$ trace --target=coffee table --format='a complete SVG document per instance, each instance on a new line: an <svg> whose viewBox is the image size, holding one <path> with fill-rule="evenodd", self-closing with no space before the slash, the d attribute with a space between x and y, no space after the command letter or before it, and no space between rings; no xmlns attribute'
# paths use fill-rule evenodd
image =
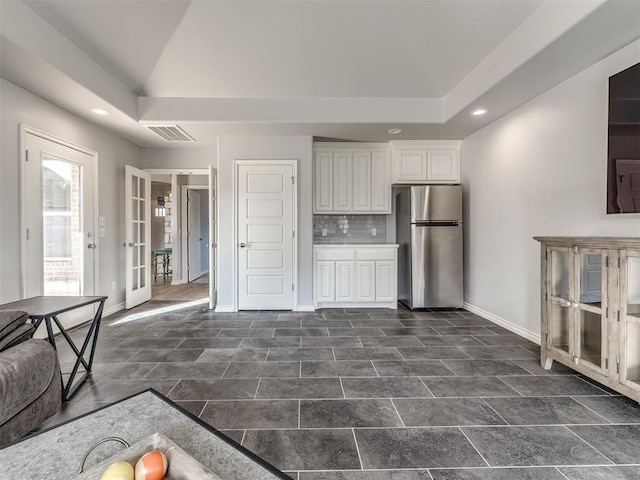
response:
<svg viewBox="0 0 640 480"><path fill-rule="evenodd" d="M53 479L73 479L77 474L83 455L91 445L106 437L120 437L133 444L157 432L164 434L204 466L225 480L253 480L292 479L223 434L183 409L154 390L150 389L33 435L12 445L0 450L0 477L10 479L42 478ZM106 442L90 454L86 464L88 469L122 450L122 446Z"/></svg>

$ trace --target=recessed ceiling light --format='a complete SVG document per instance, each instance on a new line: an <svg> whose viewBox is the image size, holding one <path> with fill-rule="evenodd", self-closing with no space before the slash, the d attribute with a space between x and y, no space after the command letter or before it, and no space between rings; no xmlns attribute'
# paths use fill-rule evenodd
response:
<svg viewBox="0 0 640 480"><path fill-rule="evenodd" d="M105 116L110 114L109 111L99 108L91 108L90 111L95 114Z"/></svg>
<svg viewBox="0 0 640 480"><path fill-rule="evenodd" d="M388 130L388 133L392 135L396 135L402 133L403 130L398 128L393 128Z"/></svg>
<svg viewBox="0 0 640 480"><path fill-rule="evenodd" d="M479 116L483 115L487 113L487 110L485 109L479 108L481 109L477 109L472 112L471 111L471 115L475 116Z"/></svg>

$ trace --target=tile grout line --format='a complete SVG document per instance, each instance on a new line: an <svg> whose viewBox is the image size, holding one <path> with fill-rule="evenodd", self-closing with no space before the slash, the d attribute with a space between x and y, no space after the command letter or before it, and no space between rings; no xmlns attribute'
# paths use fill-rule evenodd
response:
<svg viewBox="0 0 640 480"><path fill-rule="evenodd" d="M567 480L571 480L560 470L557 466L555 467L554 467L557 472L563 477Z"/></svg>
<svg viewBox="0 0 640 480"><path fill-rule="evenodd" d="M255 400L257 399L257 395L261 382L262 378L258 378L258 382L256 387L256 391L255 391L253 400Z"/></svg>
<svg viewBox="0 0 640 480"><path fill-rule="evenodd" d="M342 379L342 377L338 377L339 382L342 390L343 398L345 399L347 398L346 395L343 384Z"/></svg>
<svg viewBox="0 0 640 480"><path fill-rule="evenodd" d="M614 423L607 418L597 412L581 402L575 397L577 396L568 396L566 397L570 398L590 411L602 418L610 425ZM598 397L604 397L602 396L595 396Z"/></svg>
<svg viewBox="0 0 640 480"><path fill-rule="evenodd" d="M358 444L356 435L355 434L355 428L351 428L353 437L354 438L354 442L358 456L360 464L360 470L364 470L364 468L360 452Z"/></svg>
<svg viewBox="0 0 640 480"><path fill-rule="evenodd" d="M568 427L570 426L564 425L562 426L574 435L574 436L583 442L604 458L611 463L612 466L615 466L615 462L614 462L601 452L588 442L581 437L575 432ZM574 426L582 426L580 425L571 425Z"/></svg>
<svg viewBox="0 0 640 480"><path fill-rule="evenodd" d="M298 429L301 429L301 399L298 399Z"/></svg>
<svg viewBox="0 0 640 480"><path fill-rule="evenodd" d="M433 398L447 398L445 397L436 397L428 386L427 386L422 377L418 377L419 380L424 386L428 392L432 397Z"/></svg>
<svg viewBox="0 0 640 480"><path fill-rule="evenodd" d="M467 440L472 446L476 451L488 467L491 468L491 466L475 445L469 438L467 435L459 425L458 427L457 427Z"/></svg>
<svg viewBox="0 0 640 480"><path fill-rule="evenodd" d="M493 406L488 403L484 397L479 397L479 399L483 402L499 417L504 421L506 425L511 425ZM514 398L518 398L516 397L511 397Z"/></svg>
<svg viewBox="0 0 640 480"><path fill-rule="evenodd" d="M393 398L389 398L390 401L393 407L401 422L403 428L407 428L406 423L405 425L404 421L399 413L398 409L393 400Z"/></svg>

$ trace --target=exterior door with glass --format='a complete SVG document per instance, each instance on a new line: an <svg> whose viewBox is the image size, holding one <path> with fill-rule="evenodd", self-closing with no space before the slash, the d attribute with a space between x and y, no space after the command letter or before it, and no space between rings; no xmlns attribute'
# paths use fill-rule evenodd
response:
<svg viewBox="0 0 640 480"><path fill-rule="evenodd" d="M95 154L89 151L31 129L26 128L23 132L25 152L22 168L22 241L23 297L28 298L41 295L70 296L95 295L95 256L97 241L94 234L96 195L94 187ZM93 307L60 316L61 323L68 328L85 321L93 315Z"/></svg>

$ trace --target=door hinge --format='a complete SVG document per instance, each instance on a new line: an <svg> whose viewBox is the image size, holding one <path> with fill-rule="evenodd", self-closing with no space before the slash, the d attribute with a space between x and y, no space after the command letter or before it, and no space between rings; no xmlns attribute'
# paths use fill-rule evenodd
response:
<svg viewBox="0 0 640 480"><path fill-rule="evenodd" d="M608 269L609 265L609 258L607 255L605 258L605 265Z"/></svg>
<svg viewBox="0 0 640 480"><path fill-rule="evenodd" d="M621 260L619 256L617 260L618 266L618 268L621 268Z"/></svg>
<svg viewBox="0 0 640 480"><path fill-rule="evenodd" d="M27 163L29 160L29 151L27 150L25 152L26 154L26 158L25 156Z"/></svg>
<svg viewBox="0 0 640 480"><path fill-rule="evenodd" d="M292 234L292 238L295 238L295 232L293 229Z"/></svg>
<svg viewBox="0 0 640 480"><path fill-rule="evenodd" d="M294 284L292 284L292 286L291 290L294 291Z"/></svg>
<svg viewBox="0 0 640 480"><path fill-rule="evenodd" d="M608 359L605 359L605 368L607 371L609 367L609 363Z"/></svg>
<svg viewBox="0 0 640 480"><path fill-rule="evenodd" d="M30 230L28 227L26 230L26 240L29 240L30 238Z"/></svg>
<svg viewBox="0 0 640 480"><path fill-rule="evenodd" d="M605 318L609 318L608 306L605 310Z"/></svg>
<svg viewBox="0 0 640 480"><path fill-rule="evenodd" d="M617 321L620 322L620 312L618 309L617 314Z"/></svg>
<svg viewBox="0 0 640 480"><path fill-rule="evenodd" d="M295 184L295 178L293 175L291 178L292 184Z"/></svg>
<svg viewBox="0 0 640 480"><path fill-rule="evenodd" d="M620 366L619 362L616 362L616 373L618 373L619 375L620 371Z"/></svg>

